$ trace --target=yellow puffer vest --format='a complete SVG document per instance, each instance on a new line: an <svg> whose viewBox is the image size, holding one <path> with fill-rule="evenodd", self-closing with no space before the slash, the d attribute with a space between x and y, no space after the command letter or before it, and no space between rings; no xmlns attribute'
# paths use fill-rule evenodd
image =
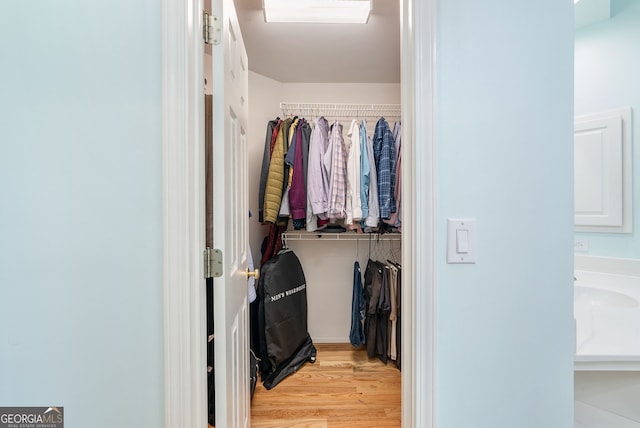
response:
<svg viewBox="0 0 640 428"><path fill-rule="evenodd" d="M284 179L284 147L285 143L284 138L284 133L281 128L276 138L269 166L265 191L264 208L264 222L276 223L281 203Z"/></svg>

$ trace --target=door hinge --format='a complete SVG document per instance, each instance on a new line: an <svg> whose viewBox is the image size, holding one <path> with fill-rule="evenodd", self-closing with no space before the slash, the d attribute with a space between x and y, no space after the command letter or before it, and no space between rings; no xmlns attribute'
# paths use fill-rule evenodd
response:
<svg viewBox="0 0 640 428"><path fill-rule="evenodd" d="M221 29L220 20L215 15L211 15L206 9L203 13L203 39L206 44L218 45L221 41L222 27Z"/></svg>
<svg viewBox="0 0 640 428"><path fill-rule="evenodd" d="M203 251L204 257L204 277L209 278L220 277L223 273L223 255L222 251L218 249L213 249L208 247Z"/></svg>

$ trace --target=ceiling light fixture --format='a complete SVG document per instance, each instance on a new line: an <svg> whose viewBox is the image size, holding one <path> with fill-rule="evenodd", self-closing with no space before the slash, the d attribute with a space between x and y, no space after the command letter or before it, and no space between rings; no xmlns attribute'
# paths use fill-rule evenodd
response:
<svg viewBox="0 0 640 428"><path fill-rule="evenodd" d="M263 0L265 22L292 23L367 23L371 9L371 0Z"/></svg>

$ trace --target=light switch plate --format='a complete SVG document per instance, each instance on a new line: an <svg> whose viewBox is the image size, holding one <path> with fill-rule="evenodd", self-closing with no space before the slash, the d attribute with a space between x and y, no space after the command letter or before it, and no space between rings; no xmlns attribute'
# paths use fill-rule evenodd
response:
<svg viewBox="0 0 640 428"><path fill-rule="evenodd" d="M472 218L467 218L463 219L447 219L447 263L456 264L471 264L476 262L476 219ZM462 245L464 252L459 252L460 246L459 238L467 239L466 245Z"/></svg>

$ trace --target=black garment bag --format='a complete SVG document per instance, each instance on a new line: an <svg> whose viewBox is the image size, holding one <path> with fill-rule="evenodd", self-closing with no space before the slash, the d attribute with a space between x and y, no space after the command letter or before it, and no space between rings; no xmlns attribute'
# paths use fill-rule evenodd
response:
<svg viewBox="0 0 640 428"><path fill-rule="evenodd" d="M258 311L258 334L259 338L258 355L260 362L261 378L266 389L271 389L287 376L296 371L307 361L315 362L316 350L307 329L307 300L305 276L298 258L293 251L286 249L281 251L262 265L257 291L259 304Z"/></svg>

